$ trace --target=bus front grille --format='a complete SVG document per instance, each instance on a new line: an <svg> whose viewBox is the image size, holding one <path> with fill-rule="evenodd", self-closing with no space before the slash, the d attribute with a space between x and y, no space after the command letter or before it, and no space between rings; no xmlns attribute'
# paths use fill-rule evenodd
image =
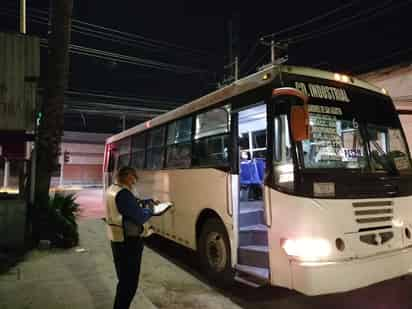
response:
<svg viewBox="0 0 412 309"><path fill-rule="evenodd" d="M392 228L393 210L393 205L392 201L374 201L370 202L353 202L355 220L359 227L359 232L371 231Z"/></svg>

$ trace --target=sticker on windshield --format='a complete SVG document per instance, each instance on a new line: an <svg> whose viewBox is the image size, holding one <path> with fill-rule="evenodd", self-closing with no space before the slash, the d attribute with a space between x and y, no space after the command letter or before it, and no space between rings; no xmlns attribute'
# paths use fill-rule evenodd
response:
<svg viewBox="0 0 412 309"><path fill-rule="evenodd" d="M399 170L403 170L411 168L410 167L408 159L404 156L400 157L397 157L393 159L397 169Z"/></svg>
<svg viewBox="0 0 412 309"><path fill-rule="evenodd" d="M342 115L342 109L339 107L335 107L319 105L315 105L309 104L308 107L309 112L312 113L324 114L335 115Z"/></svg>
<svg viewBox="0 0 412 309"><path fill-rule="evenodd" d="M315 182L314 181L313 186L314 195L318 197L323 197L334 196L335 194L335 183L331 182Z"/></svg>
<svg viewBox="0 0 412 309"><path fill-rule="evenodd" d="M343 159L344 162L355 161L359 160L358 159L358 158L363 156L362 153L361 149L354 149L346 148L342 148L341 151Z"/></svg>

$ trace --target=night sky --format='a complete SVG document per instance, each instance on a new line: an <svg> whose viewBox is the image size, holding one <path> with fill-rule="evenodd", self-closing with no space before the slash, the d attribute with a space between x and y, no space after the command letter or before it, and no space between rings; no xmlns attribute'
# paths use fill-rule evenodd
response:
<svg viewBox="0 0 412 309"><path fill-rule="evenodd" d="M412 25L412 1L339 1L335 0L321 1L251 1L241 4L235 1L193 1L176 0L172 1L100 1L74 0L73 25L78 26L72 33L72 43L81 46L159 62L168 69L149 68L118 61L80 55L71 55L70 89L82 93L96 93L143 98L150 100L142 105L163 108L170 108L214 90L225 74L223 67L229 60L230 50L240 58L240 76L255 72L257 67L269 61L269 48L258 42L260 37L277 32L276 41L289 42L288 53L290 64L313 66L324 69L355 74L399 63L409 63L412 58L412 43L410 36ZM17 1L2 0L0 6L0 30L17 30ZM44 23L47 13L48 1L27 0L28 16ZM47 25L30 21L28 27L28 32L46 37ZM93 27L80 21L138 35L125 39L123 34ZM91 31L93 36L83 34Z"/></svg>

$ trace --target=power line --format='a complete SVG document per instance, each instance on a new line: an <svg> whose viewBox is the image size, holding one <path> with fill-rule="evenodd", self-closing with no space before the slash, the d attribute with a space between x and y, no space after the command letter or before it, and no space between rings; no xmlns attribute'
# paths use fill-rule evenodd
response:
<svg viewBox="0 0 412 309"><path fill-rule="evenodd" d="M185 66L175 65L170 64L158 61L151 60L130 56L123 55L118 53L110 52L105 51L73 44L70 44L69 52L73 54L89 56L102 59L131 64L148 68L155 69L163 70L176 73L189 74L205 73L209 73L208 71L201 69L197 69ZM47 45L47 39L41 39L41 45L46 48Z"/></svg>
<svg viewBox="0 0 412 309"><path fill-rule="evenodd" d="M368 68L372 67L377 64L381 63L383 61L394 58L394 57L405 54L411 54L412 56L412 47L408 47L410 48L394 51L388 55L375 59L374 60L367 63L361 65L351 70L356 71L365 71L367 67Z"/></svg>
<svg viewBox="0 0 412 309"><path fill-rule="evenodd" d="M288 27L278 31L262 37L263 41L264 40L268 38L272 38L272 39L279 35L302 27L315 22L323 19L337 13L338 12L346 9L350 7L359 2L360 2L360 0L356 0L329 11L321 15L319 15L308 20L302 23Z"/></svg>
<svg viewBox="0 0 412 309"><path fill-rule="evenodd" d="M161 48L166 49L175 49L189 53L193 53L199 55L210 56L212 53L190 48L161 40L151 39L144 36L115 29L98 25L96 24L85 22L75 18L72 18L72 25L76 30L83 31L89 31L96 34L100 34L104 36L112 36L117 35L119 39L131 42L137 42L151 48L152 50ZM48 19L48 11L32 8L28 8L28 12L34 12L34 14L29 14L47 23ZM43 14L43 17L39 15L36 16L36 14ZM90 35L84 32L83 32L84 35Z"/></svg>
<svg viewBox="0 0 412 309"><path fill-rule="evenodd" d="M135 47L140 49L144 49L152 52L161 53L173 47L168 46L164 44L162 45L157 44L147 41L148 39L141 40L123 36L105 31L101 31L86 27L77 25L74 23L72 23L72 32L76 33L93 38L105 40L117 43L128 46ZM48 18L34 15L27 15L27 19L31 22L44 25L48 25ZM17 12L13 10L6 9L2 9L1 15L12 16L9 14L14 14L15 17L17 17ZM180 53L185 54L192 54L195 52L192 50L186 49L182 47L180 48L175 47L173 48L178 49ZM205 52L203 52L203 56L207 56ZM198 57L197 62L201 61ZM89 23L81 22L83 24L87 24ZM94 25L96 27L100 26Z"/></svg>
<svg viewBox="0 0 412 309"><path fill-rule="evenodd" d="M117 53L104 51L90 48L71 44L70 47L70 52L73 54L88 56L91 56L97 58L130 64L146 67L147 68L164 70L172 72L185 74L204 73L208 73L208 71L202 69L198 69L185 66L178 65L174 65L158 61L145 59L131 56L122 55ZM44 47L47 43L47 40L42 38L41 42ZM6 12L1 12L0 10L0 15L4 15L11 16ZM44 24L48 23L38 20L32 19L33 21L38 22Z"/></svg>
<svg viewBox="0 0 412 309"><path fill-rule="evenodd" d="M260 62L267 56L268 56L268 55L270 51L268 50L266 50L262 56L251 66L250 67L246 72L245 75L248 75L251 71L255 70Z"/></svg>
<svg viewBox="0 0 412 309"><path fill-rule="evenodd" d="M157 103L169 105L174 107L182 105L184 103L180 102L181 103L175 102L155 99L142 97L129 97L119 96L108 94L104 94L98 93L88 92L73 90L68 90L64 93L68 95L80 96L84 96L97 98L104 99L111 99L123 101L134 102L148 103L150 104L154 103L157 104Z"/></svg>
<svg viewBox="0 0 412 309"><path fill-rule="evenodd" d="M325 35L354 25L359 23L364 22L382 15L389 12L400 8L406 5L409 5L411 1L409 0L403 3L392 6L388 6L394 1L390 0L382 4L366 10L362 11L354 16L348 17L340 21L333 24L308 33L295 36L284 40L287 41L291 44L295 43L299 43L305 41Z"/></svg>
<svg viewBox="0 0 412 309"><path fill-rule="evenodd" d="M260 44L260 42L258 39L250 50L248 54L240 64L239 66L241 70L246 64L247 64L249 60L255 52L257 48Z"/></svg>
<svg viewBox="0 0 412 309"><path fill-rule="evenodd" d="M104 91L93 89L94 90L86 89L80 89L71 88L71 89L67 90L72 92L75 94L83 94L85 93L95 95L107 95L124 100L141 100L157 102L166 102L174 104L179 105L186 103L186 100L182 100L174 98L157 97L149 96L140 96L136 97L135 95L129 94L123 94L115 93L108 91Z"/></svg>

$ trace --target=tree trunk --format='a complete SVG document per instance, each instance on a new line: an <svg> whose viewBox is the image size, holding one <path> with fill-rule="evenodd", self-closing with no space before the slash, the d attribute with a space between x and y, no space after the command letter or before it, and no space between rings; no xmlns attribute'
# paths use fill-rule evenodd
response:
<svg viewBox="0 0 412 309"><path fill-rule="evenodd" d="M47 83L45 86L42 108L42 118L39 126L37 142L37 157L35 197L36 218L33 218L33 225L34 239L38 241L39 233L39 226L41 229L41 218L42 211L48 204L51 175L58 167L58 161L60 150L61 137L63 133L64 111L64 92L67 86L68 81L69 61L69 49L71 26L71 17L73 4L73 0L50 0L51 20L51 31L49 34L48 46Z"/></svg>

